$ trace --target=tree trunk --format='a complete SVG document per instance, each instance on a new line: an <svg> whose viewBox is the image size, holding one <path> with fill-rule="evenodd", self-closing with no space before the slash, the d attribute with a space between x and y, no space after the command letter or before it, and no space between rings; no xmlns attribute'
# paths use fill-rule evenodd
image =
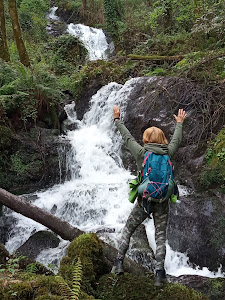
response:
<svg viewBox="0 0 225 300"><path fill-rule="evenodd" d="M25 66L28 67L30 66L30 62L25 46L22 38L22 34L20 26L18 17L16 4L16 0L8 0L8 4L9 10L10 15L12 24L13 32L17 47L21 63Z"/></svg>
<svg viewBox="0 0 225 300"><path fill-rule="evenodd" d="M0 0L0 58L1 58L6 61L10 61L10 57L7 44L6 30L5 21L4 3L3 0Z"/></svg>
<svg viewBox="0 0 225 300"><path fill-rule="evenodd" d="M82 0L82 9L85 11L87 7L87 0Z"/></svg>
<svg viewBox="0 0 225 300"><path fill-rule="evenodd" d="M17 196L10 193L5 190L0 188L0 203L21 214L47 227L64 239L71 241L80 235L84 232L72 226L65 221L63 221L51 214L32 204Z"/></svg>
<svg viewBox="0 0 225 300"><path fill-rule="evenodd" d="M71 241L80 235L84 233L84 232L72 226L65 221L63 221L53 215L34 205L30 203L18 196L12 194L3 189L0 188L0 204L4 205L18 213L19 213L47 227L57 234L63 239ZM139 265L135 262L125 257L125 271L138 275L142 275L149 270L143 267ZM117 249L108 244L104 242L104 253L105 257L110 265L112 265L117 253Z"/></svg>
<svg viewBox="0 0 225 300"><path fill-rule="evenodd" d="M184 57L183 55L171 56L166 56L154 55L150 56L144 55L146 56L140 55L130 54L128 55L127 56L127 57L133 60L142 60L159 61L179 61L183 59Z"/></svg>

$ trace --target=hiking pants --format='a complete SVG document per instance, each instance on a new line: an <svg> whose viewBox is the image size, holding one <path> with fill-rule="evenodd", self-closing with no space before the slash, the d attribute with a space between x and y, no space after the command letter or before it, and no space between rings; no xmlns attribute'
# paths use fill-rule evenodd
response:
<svg viewBox="0 0 225 300"><path fill-rule="evenodd" d="M156 260L156 270L160 270L164 268L165 257L166 253L166 231L167 227L168 215L169 205L167 201L161 204L156 203L154 207L153 217L155 226L155 232L156 252L155 256ZM139 225L149 216L144 210L141 203L137 201L135 205L128 218L124 228L123 228L121 237L120 244L118 251L118 258L124 258L128 248L131 236Z"/></svg>

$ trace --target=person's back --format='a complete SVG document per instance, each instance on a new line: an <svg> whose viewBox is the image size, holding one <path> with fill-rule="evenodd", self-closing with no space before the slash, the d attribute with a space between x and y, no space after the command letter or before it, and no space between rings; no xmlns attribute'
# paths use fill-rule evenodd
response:
<svg viewBox="0 0 225 300"><path fill-rule="evenodd" d="M166 279L166 275L164 266L166 251L166 232L168 216L169 205L168 201L166 201L159 203L151 201L150 209L147 213L144 207L144 198L139 196L122 232L122 235L117 257L115 260L113 270L111 270L117 274L123 274L123 260L129 245L130 237L138 226L152 213L155 225L156 255L156 279L155 286L161 286ZM174 115L174 117L177 123L173 136L169 144L162 130L156 127L151 127L145 130L143 137L144 146L138 144L120 119L120 106L113 106L113 117L116 125L121 134L125 144L135 159L137 164L138 172L142 169L145 153L148 151L158 155L168 155L172 157L180 146L182 138L182 125L187 115L183 109L179 109L178 116Z"/></svg>

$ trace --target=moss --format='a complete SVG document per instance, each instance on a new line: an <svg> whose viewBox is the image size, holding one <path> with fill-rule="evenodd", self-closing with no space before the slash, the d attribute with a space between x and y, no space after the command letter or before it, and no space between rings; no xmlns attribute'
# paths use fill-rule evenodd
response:
<svg viewBox="0 0 225 300"><path fill-rule="evenodd" d="M61 300L65 299L65 298L61 296L51 295L50 295L47 293L41 296L36 297L35 299L38 300Z"/></svg>
<svg viewBox="0 0 225 300"><path fill-rule="evenodd" d="M201 173L201 178L200 182L203 187L221 187L223 183L224 185L225 175L225 170L224 166L225 162L225 128L223 128L212 142L208 148L207 151L205 158L205 165Z"/></svg>
<svg viewBox="0 0 225 300"><path fill-rule="evenodd" d="M67 254L61 261L60 266L59 273L67 282L71 287L72 279L72 274L73 268L79 256L82 264L83 275L82 284L82 289L89 294L93 294L94 292L95 284L96 280L100 275L104 274L106 266L104 259L103 252L103 244L97 236L96 234L90 233L88 234L84 234L75 239L69 246L67 250Z"/></svg>
<svg viewBox="0 0 225 300"><path fill-rule="evenodd" d="M57 281L55 278L55 276L48 276L42 275L36 277L35 284L34 284L36 289L35 296L43 295L44 294L48 291L48 293L50 293L54 295L59 295L60 297L60 289Z"/></svg>
<svg viewBox="0 0 225 300"><path fill-rule="evenodd" d="M27 282L18 282L9 281L5 287L1 287L0 293L1 297L1 300L5 300L22 299L31 299L31 297L33 293L33 289L29 283Z"/></svg>
<svg viewBox="0 0 225 300"><path fill-rule="evenodd" d="M152 300L175 300L207 300L208 298L204 295L180 284L168 284L163 287L159 289L154 286L154 281L146 276L141 277L141 276L138 277L131 274L125 274L122 276L116 276L112 274L103 276L100 280L97 292L100 299L115 300Z"/></svg>
<svg viewBox="0 0 225 300"><path fill-rule="evenodd" d="M222 300L224 299L225 291L225 282L224 278L214 278L209 280L207 284L208 290L208 294L211 300Z"/></svg>
<svg viewBox="0 0 225 300"><path fill-rule="evenodd" d="M80 96L84 88L86 89L89 84L90 86L92 82L97 79L99 84L104 85L110 82L115 82L123 84L131 76L135 77L138 73L136 69L136 63L128 61L129 62L120 61L118 58L118 61L96 61L90 62L83 67L79 72L71 76L71 81L70 88L77 99Z"/></svg>
<svg viewBox="0 0 225 300"><path fill-rule="evenodd" d="M209 298L208 297L200 293L181 284L171 284L161 291L160 292L155 299L156 300L168 300L172 299L181 300L206 300Z"/></svg>

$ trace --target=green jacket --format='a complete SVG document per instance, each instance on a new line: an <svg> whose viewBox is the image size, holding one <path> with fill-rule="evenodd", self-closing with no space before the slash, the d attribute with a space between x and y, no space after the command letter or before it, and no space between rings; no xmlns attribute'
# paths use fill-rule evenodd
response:
<svg viewBox="0 0 225 300"><path fill-rule="evenodd" d="M135 159L137 164L138 171L140 171L142 167L142 165L146 151L151 151L156 154L160 154L162 155L167 154L171 158L180 146L182 139L182 123L176 123L176 127L172 138L169 144L168 145L152 143L146 144L142 146L136 142L134 138L121 120L119 120L115 122L117 128L120 132L127 148L128 148Z"/></svg>

